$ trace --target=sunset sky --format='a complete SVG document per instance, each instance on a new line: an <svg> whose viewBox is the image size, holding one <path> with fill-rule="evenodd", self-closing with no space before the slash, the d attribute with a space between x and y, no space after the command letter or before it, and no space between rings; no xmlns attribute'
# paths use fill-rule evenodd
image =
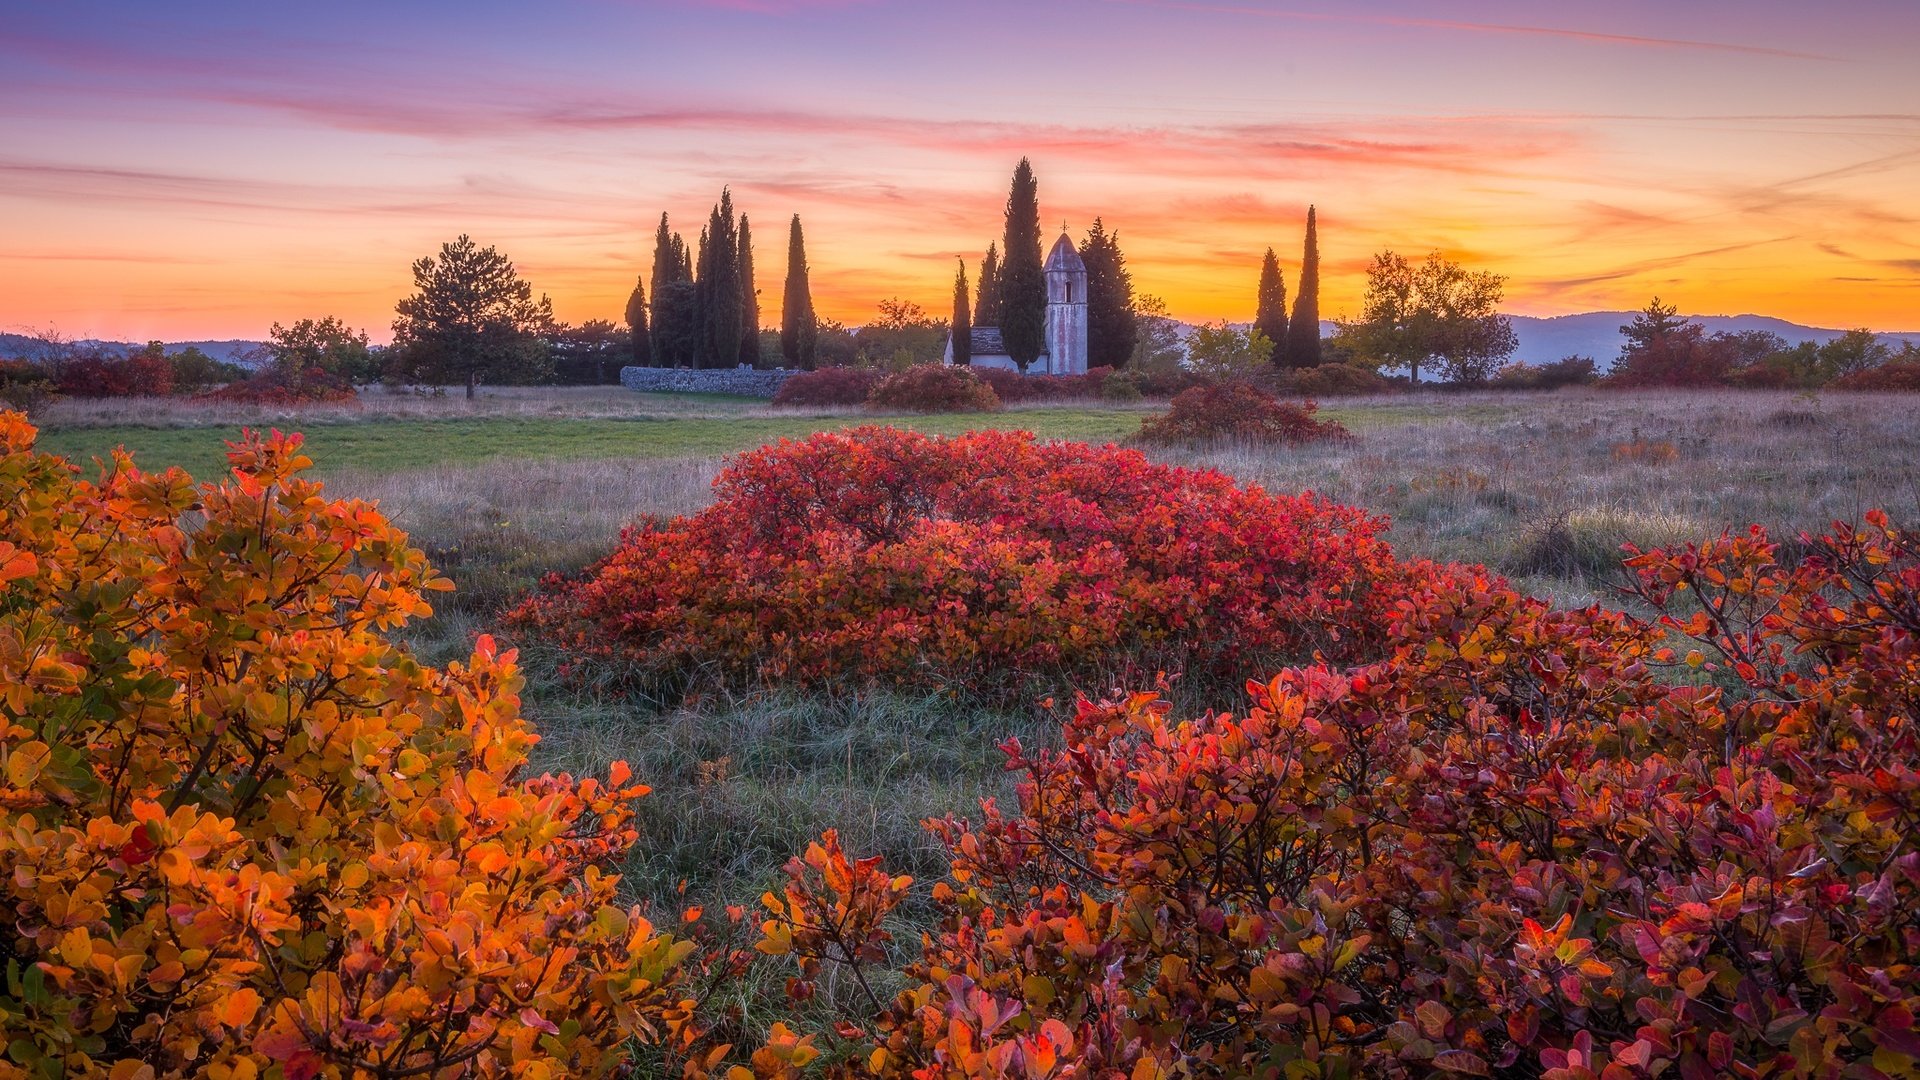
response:
<svg viewBox="0 0 1920 1080"><path fill-rule="evenodd" d="M1433 250L1509 276L1509 310L1530 315L1640 306L1656 292L1694 314L1764 313L1822 326L1920 330L1920 5L1911 0L1683 0L1229 3L1124 0L989 3L731 2L124 2L0 0L0 328L122 339L263 337L269 322L336 314L384 339L413 261L463 231L508 253L564 319L618 318L663 210L691 240L724 183L753 222L764 322L777 319L788 217L799 212L807 228L816 303L822 314L856 324L894 294L944 314L956 254L973 266L999 232L1009 173L1022 154L1035 162L1046 228L1082 231L1097 214L1119 233L1139 290L1162 295L1181 318L1250 318L1261 251L1274 246L1293 289L1307 204L1319 206L1325 316L1355 311L1371 253Z"/></svg>

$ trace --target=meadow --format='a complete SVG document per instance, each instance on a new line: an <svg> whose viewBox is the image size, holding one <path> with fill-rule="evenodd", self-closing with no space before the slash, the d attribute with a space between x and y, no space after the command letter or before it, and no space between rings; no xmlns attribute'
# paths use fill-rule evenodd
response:
<svg viewBox="0 0 1920 1080"><path fill-rule="evenodd" d="M1481 563L1561 605L1614 604L1619 545L1671 545L1759 522L1786 536L1883 507L1898 520L1920 519L1920 421L1910 397L1741 391L1668 394L1566 390L1555 394L1438 394L1335 401L1321 411L1357 434L1354 441L1281 449L1232 444L1150 452L1164 462L1211 467L1279 492L1309 489L1392 518L1388 536L1400 555ZM81 461L125 444L148 469L177 463L204 477L221 461L221 441L242 425L302 431L331 494L373 498L460 587L431 620L408 630L413 647L436 664L462 656L505 607L549 573L576 573L609 552L631 520L700 510L725 456L776 439L868 422L940 434L995 426L1099 444L1127 437L1151 407L1098 404L941 416L876 416L855 410L776 410L751 400L584 388L490 392L478 400L368 395L362 404L252 410L149 401L56 403L42 418L42 446ZM528 660L527 712L541 730L540 765L591 772L623 758L655 789L641 804L643 838L625 880L633 896L669 904L681 895L749 902L775 878L779 865L825 828L839 828L850 850L883 855L897 871L935 877L945 853L917 824L1010 790L997 745L1009 736L1045 741L1056 723L1053 715L895 693L759 693L654 703L555 676L562 658L538 641L518 641Z"/></svg>

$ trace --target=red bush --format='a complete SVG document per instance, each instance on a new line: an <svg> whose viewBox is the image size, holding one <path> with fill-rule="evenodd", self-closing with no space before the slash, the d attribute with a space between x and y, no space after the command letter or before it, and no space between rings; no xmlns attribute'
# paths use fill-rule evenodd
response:
<svg viewBox="0 0 1920 1080"><path fill-rule="evenodd" d="M62 358L53 365L55 387L59 393L72 397L100 398L115 397L164 397L172 392L173 366L156 345L120 358L96 350Z"/></svg>
<svg viewBox="0 0 1920 1080"><path fill-rule="evenodd" d="M896 998L847 1031L846 1056L888 1076L1514 1076L1555 1080L1893 1077L1920 1064L1920 538L1871 513L1863 526L1837 526L1802 563L1783 564L1763 531L1628 559L1641 601L1664 613L1656 626L1600 609L1558 610L1486 576L1440 575L1398 607L1387 659L1351 668L1315 663L1254 686L1250 712L1176 721L1153 693L1080 708L1056 752L1009 745L1011 764L1026 771L1015 811L984 804L980 823L936 822L953 870L931 893L944 918ZM871 967L874 946L789 931L793 912L835 912L834 927L876 927L900 889L874 862L851 862L834 847L790 870L791 884L769 918L767 951L798 956L803 994L823 963Z"/></svg>
<svg viewBox="0 0 1920 1080"><path fill-rule="evenodd" d="M1184 391L1173 398L1168 414L1144 420L1138 439L1156 444L1236 439L1267 443L1298 444L1324 440L1350 438L1350 433L1338 422L1314 420L1317 404L1310 400L1297 403L1280 401L1269 392L1243 382L1204 385Z"/></svg>
<svg viewBox="0 0 1920 1080"><path fill-rule="evenodd" d="M1332 363L1285 373L1286 386L1293 393L1310 398L1375 394L1388 392L1394 389L1394 383L1376 372L1346 364Z"/></svg>
<svg viewBox="0 0 1920 1080"><path fill-rule="evenodd" d="M1001 408L1001 402L992 387L984 383L972 368L941 364L923 364L883 377L873 388L866 402L868 409L918 412L923 413L993 411Z"/></svg>
<svg viewBox="0 0 1920 1080"><path fill-rule="evenodd" d="M1855 391L1896 392L1920 392L1920 362L1892 361L1873 368L1866 369L1843 377L1831 384L1834 389Z"/></svg>
<svg viewBox="0 0 1920 1080"><path fill-rule="evenodd" d="M782 383L772 400L774 406L857 406L864 403L881 376L881 372L868 368L836 367L804 372L791 376Z"/></svg>
<svg viewBox="0 0 1920 1080"><path fill-rule="evenodd" d="M977 367L970 368L981 380L991 387L1002 402L1008 404L1097 398L1106 378L1113 373L1111 368L1095 368L1082 375L1026 375L1003 368Z"/></svg>
<svg viewBox="0 0 1920 1080"><path fill-rule="evenodd" d="M700 670L733 682L881 682L963 687L994 695L1063 676L1104 677L1121 670L1185 670L1193 676L1230 678L1288 657L1367 655L1405 576L1380 538L1382 521L1309 495L1284 496L1238 487L1220 474L1153 465L1135 451L1036 441L1027 433L985 432L942 440L886 428L866 428L767 447L738 457L717 480L715 504L695 516L635 528L612 556L579 581L557 583L510 615L511 624L574 655L624 663L652 685L670 685Z"/></svg>
<svg viewBox="0 0 1920 1080"><path fill-rule="evenodd" d="M198 395L195 400L276 406L315 403L351 402L358 399L354 386L317 368L310 369L298 380L290 380L269 372L259 373L250 378Z"/></svg>

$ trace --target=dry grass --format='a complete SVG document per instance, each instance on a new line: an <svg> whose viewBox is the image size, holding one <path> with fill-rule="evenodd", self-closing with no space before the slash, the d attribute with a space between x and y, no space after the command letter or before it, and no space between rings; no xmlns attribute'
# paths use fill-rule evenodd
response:
<svg viewBox="0 0 1920 1080"><path fill-rule="evenodd" d="M439 395L371 388L353 402L267 406L198 401L188 398L57 399L34 417L44 430L116 427L173 428L263 426L290 427L396 421L487 419L584 419L789 417L859 417L871 414L859 406L775 407L763 399L716 394L641 393L616 386L578 387L487 387L471 402L455 387ZM1007 406L1008 411L1086 407L1109 411L1144 411L1155 407L1154 403L1115 403L1089 399L1085 401L1036 401Z"/></svg>
<svg viewBox="0 0 1920 1080"><path fill-rule="evenodd" d="M1681 394L1566 392L1550 395L1452 395L1382 400L1379 407L1404 412L1412 401L1426 404L1428 415L1367 427L1352 443L1314 445L1291 450L1245 447L1157 455L1164 459L1213 466L1246 481L1281 490L1309 489L1392 517L1395 544L1403 553L1477 562L1520 576L1527 587L1573 603L1609 598L1604 586L1621 543L1671 544L1757 523L1792 535L1879 507L1908 520L1920 519L1920 411L1913 396L1836 394L1816 399L1795 393L1731 392ZM1672 444L1674 454L1619 454L1616 446Z"/></svg>
<svg viewBox="0 0 1920 1080"><path fill-rule="evenodd" d="M443 420L481 418L532 419L611 419L657 416L688 417L722 417L769 411L758 399L702 394L642 394L616 386L576 387L488 387L470 402L457 387L439 395L371 388L353 402L263 406L167 398L64 399L54 402L34 418L46 429L135 426L168 428L359 423L387 420Z"/></svg>

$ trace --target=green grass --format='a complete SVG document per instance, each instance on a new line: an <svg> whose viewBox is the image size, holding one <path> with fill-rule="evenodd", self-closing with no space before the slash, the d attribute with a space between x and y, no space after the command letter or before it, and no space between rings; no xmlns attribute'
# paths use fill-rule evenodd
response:
<svg viewBox="0 0 1920 1080"><path fill-rule="evenodd" d="M737 453L775 440L870 423L883 423L933 434L952 434L979 429L1025 429L1044 437L1103 442L1121 439L1137 430L1142 416L1138 411L1066 408L927 416L845 416L638 417L617 419L493 418L434 420L382 420L306 424L307 451L323 474L339 471L393 472L423 467L507 459L680 458ZM180 427L104 426L50 430L40 435L40 447L82 463L122 445L131 450L143 468L153 470L177 464L197 476L211 476L224 468L224 440L235 438L238 430L225 427Z"/></svg>

